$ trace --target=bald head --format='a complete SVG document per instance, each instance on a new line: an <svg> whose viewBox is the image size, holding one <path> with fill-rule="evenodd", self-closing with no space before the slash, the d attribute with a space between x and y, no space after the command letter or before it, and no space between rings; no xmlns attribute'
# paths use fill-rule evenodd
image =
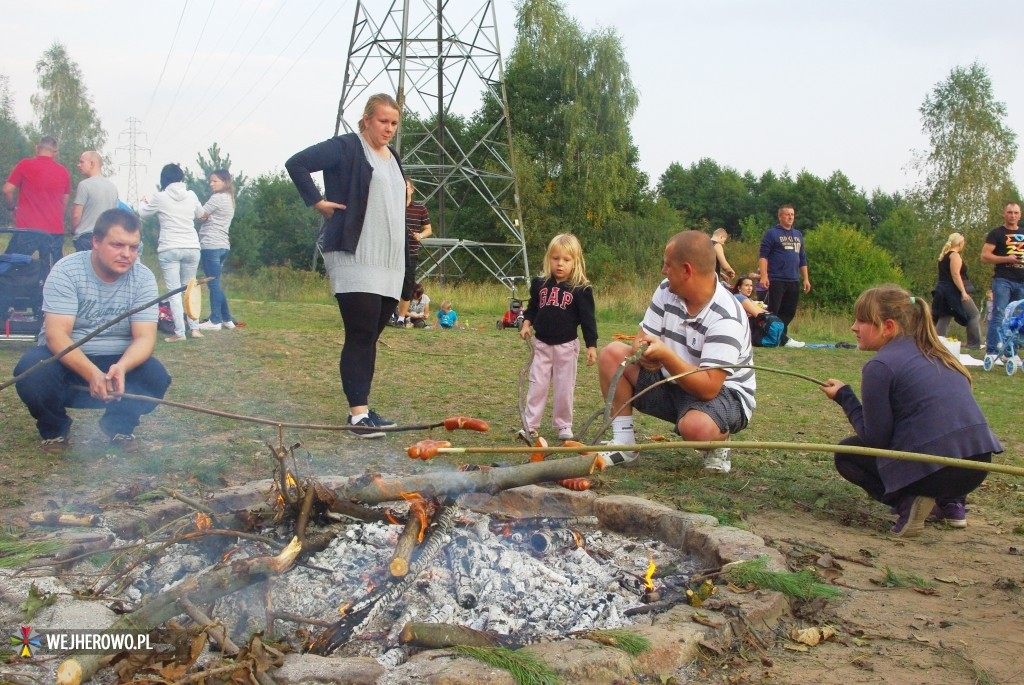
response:
<svg viewBox="0 0 1024 685"><path fill-rule="evenodd" d="M82 174L88 177L101 175L102 171L102 158L96 151L86 151L81 154L77 164L77 167Z"/></svg>
<svg viewBox="0 0 1024 685"><path fill-rule="evenodd" d="M688 263L692 265L696 273L705 275L714 273L716 261L716 257L712 242L707 235L699 231L685 231L677 234L669 240L669 251L673 261L677 264Z"/></svg>

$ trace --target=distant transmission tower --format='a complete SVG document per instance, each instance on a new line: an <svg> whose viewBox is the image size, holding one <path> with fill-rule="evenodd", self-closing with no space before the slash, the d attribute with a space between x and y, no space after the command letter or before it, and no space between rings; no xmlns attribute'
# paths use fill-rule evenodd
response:
<svg viewBox="0 0 1024 685"><path fill-rule="evenodd" d="M119 151L126 150L128 154L128 162L119 163L119 167L128 166L128 184L126 204L137 210L139 199L137 186L138 168L146 169L146 165L139 163L138 159L139 153L149 153L151 149L138 145L138 136L146 137L146 133L140 130L141 121L133 117L127 119L128 128L119 134L119 141L127 135L128 141L127 145L122 145L115 149Z"/></svg>
<svg viewBox="0 0 1024 685"><path fill-rule="evenodd" d="M395 93L404 114L413 114L401 124L395 141L407 175L416 182L418 191L437 204L431 216L435 237L424 240L420 255L420 276L463 277L475 261L510 290L529 273L502 62L493 0L450 2L446 0L391 0L389 5L378 0L357 1L335 133L355 131L368 97L377 92ZM457 116L456 104L471 112L493 112L488 121L473 122L475 134L453 133L451 120ZM495 240L465 240L469 219L461 211L480 197L493 213L473 216L479 235L495 235ZM496 227L483 226L489 215ZM458 123L470 121L467 114Z"/></svg>

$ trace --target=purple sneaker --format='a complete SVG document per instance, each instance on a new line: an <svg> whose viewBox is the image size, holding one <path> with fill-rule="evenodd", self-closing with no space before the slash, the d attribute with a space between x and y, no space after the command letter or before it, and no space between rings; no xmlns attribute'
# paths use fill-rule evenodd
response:
<svg viewBox="0 0 1024 685"><path fill-rule="evenodd" d="M931 512L929 518L938 522L944 522L951 527L956 528L967 528L967 522L966 509L964 504L960 502L948 502L944 504L936 503Z"/></svg>
<svg viewBox="0 0 1024 685"><path fill-rule="evenodd" d="M897 505L899 515L896 523L891 530L892 535L902 537L915 537L923 533L925 521L935 504L935 498L911 495L903 498Z"/></svg>

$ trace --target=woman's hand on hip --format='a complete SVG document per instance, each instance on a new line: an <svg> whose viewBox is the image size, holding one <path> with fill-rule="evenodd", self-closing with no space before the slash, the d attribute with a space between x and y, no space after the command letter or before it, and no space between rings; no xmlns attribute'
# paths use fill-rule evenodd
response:
<svg viewBox="0 0 1024 685"><path fill-rule="evenodd" d="M342 204L325 200L321 200L312 206L322 215L324 219L330 219L336 209L345 210L347 206Z"/></svg>

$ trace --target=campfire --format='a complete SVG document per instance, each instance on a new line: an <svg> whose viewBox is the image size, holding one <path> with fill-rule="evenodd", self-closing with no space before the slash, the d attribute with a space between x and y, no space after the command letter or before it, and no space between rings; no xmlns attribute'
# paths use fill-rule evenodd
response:
<svg viewBox="0 0 1024 685"><path fill-rule="evenodd" d="M165 634L201 634L214 648L243 661L259 653L310 653L337 658L370 657L385 668L397 668L422 650L464 646L509 648L591 636L604 631L650 624L652 615L684 603L702 564L663 539L609 530L593 512L550 511L548 504L507 504L491 512L477 505L495 500L487 495L466 495L457 501L456 493L497 492L522 485L587 476L593 465L585 457L494 469L483 468L401 478L372 474L335 483L298 473L293 449L272 448L278 465L273 480L262 491L262 502L235 508L174 493L174 505L188 512L138 540L99 536L116 557L88 590L95 598L129 613L133 627ZM197 651L178 648L176 655L120 661L118 675L155 673L171 659L184 671L215 667L218 654L207 652L205 665ZM83 655L64 662L61 683L86 681L104 664ZM595 495L558 489L559 496L591 501ZM262 674L257 659L240 668Z"/></svg>

